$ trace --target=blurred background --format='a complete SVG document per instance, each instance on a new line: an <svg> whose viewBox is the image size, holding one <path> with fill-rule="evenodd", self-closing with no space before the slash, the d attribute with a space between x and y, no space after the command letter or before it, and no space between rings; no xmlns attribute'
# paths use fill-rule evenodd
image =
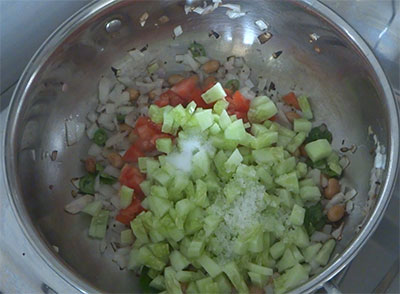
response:
<svg viewBox="0 0 400 294"><path fill-rule="evenodd" d="M77 0L0 0L0 126L5 126L5 117L12 93L20 75L34 53L50 34L65 20L90 1ZM399 184L379 228L354 260L334 281L343 293L400 293L399 260L399 227L400 189ZM47 266L24 239L23 235L13 215L8 201L0 183L0 293L72 293L76 292L51 270ZM322 2L344 18L364 38L379 60L393 88L395 94L400 104L400 0L323 0ZM0 128L0 139L5 129ZM312 3L317 0L307 0Z"/></svg>

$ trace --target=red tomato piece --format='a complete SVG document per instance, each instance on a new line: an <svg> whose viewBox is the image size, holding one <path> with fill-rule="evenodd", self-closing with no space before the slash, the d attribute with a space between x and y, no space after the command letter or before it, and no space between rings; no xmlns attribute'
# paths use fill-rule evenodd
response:
<svg viewBox="0 0 400 294"><path fill-rule="evenodd" d="M121 173L119 179L120 183L133 189L134 189L136 195L141 195L142 191L139 184L145 180L145 176L144 175L140 173L139 169L131 165L127 164L122 168Z"/></svg>
<svg viewBox="0 0 400 294"><path fill-rule="evenodd" d="M198 77L196 76L192 76L188 78L183 80L171 88L171 91L178 95L185 100L189 97L190 97L194 89L197 88Z"/></svg>
<svg viewBox="0 0 400 294"><path fill-rule="evenodd" d="M301 110L300 106L299 105L298 100L294 92L291 92L286 95L282 97L282 99L286 104L295 108L299 110Z"/></svg>
<svg viewBox="0 0 400 294"><path fill-rule="evenodd" d="M250 100L246 99L239 91L236 91L233 95L233 101L232 101L235 106L236 111L245 112L247 113L249 111L250 105Z"/></svg>
<svg viewBox="0 0 400 294"><path fill-rule="evenodd" d="M143 148L140 145L135 143L135 144L130 147L125 153L122 158L125 162L132 163L133 163L137 162L139 157L143 157L146 155L142 152ZM139 139L138 142L142 141L143 140Z"/></svg>
<svg viewBox="0 0 400 294"><path fill-rule="evenodd" d="M161 99L161 98L157 100L153 103L159 107L163 107L169 105L169 100L167 99Z"/></svg>
<svg viewBox="0 0 400 294"><path fill-rule="evenodd" d="M139 198L134 198L132 202L127 208L123 209L120 210L118 215L116 216L116 220L126 225L130 225L128 224L138 215L143 211L146 210L141 206L141 202Z"/></svg>

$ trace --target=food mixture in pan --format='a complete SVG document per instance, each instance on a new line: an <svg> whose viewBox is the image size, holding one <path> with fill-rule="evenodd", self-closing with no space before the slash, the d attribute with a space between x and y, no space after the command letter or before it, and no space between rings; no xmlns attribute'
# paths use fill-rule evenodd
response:
<svg viewBox="0 0 400 294"><path fill-rule="evenodd" d="M307 93L289 93L269 98L267 80L261 76L257 81L250 79L251 70L242 57L232 57L217 61L206 55L206 50L201 44L193 42L185 55L176 55L176 62L186 64L191 70L167 76L160 62L147 63L145 71L131 73L127 68L113 69L115 76L102 78L99 83L98 107L87 115L86 133L92 144L84 161L86 175L73 181L81 194L65 208L70 213L84 213L92 217L88 234L91 238L100 239L100 252L111 246L115 252L114 260L120 267L140 274L140 284L143 292L188 293L262 293L267 289L281 294L301 284L320 272L328 262L343 229L345 215L351 213L356 191L341 184L341 177L349 162L331 147L333 135L328 126L313 124L312 99L307 97ZM66 126L69 140L76 141L82 128L70 122ZM129 55L133 62L138 62L146 54L145 50L132 50Z"/></svg>

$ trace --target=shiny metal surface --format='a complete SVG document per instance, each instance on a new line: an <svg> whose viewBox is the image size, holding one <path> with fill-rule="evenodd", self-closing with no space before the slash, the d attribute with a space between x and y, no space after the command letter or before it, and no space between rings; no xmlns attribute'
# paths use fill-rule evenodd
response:
<svg viewBox="0 0 400 294"><path fill-rule="evenodd" d="M131 274L121 272L106 258L99 258L96 248L97 243L86 238L87 220L63 214L63 207L70 199L68 179L81 173L79 159L75 154L85 155L85 145L66 148L63 127L64 119L73 114L84 115L90 107L90 99L79 98L94 96L98 77L112 64L123 57L126 49L142 46L149 42L151 52L170 61L176 52L183 52L189 42L195 38L202 43L217 44L213 55L225 56L230 53L247 57L253 68L268 72L282 93L293 87L310 94L314 99L320 99L321 103L314 105L318 113L317 119L327 121L337 136L336 147L344 137L347 142L366 146L367 124L379 131L380 140L389 148L391 166L378 209L374 213L375 222L380 218L388 199L389 181L393 180L396 160L393 154L398 146L398 130L389 129L397 126L397 116L393 100L383 75L372 54L358 36L340 20L317 2L307 8L335 20L338 28L346 28L353 41L348 39L320 17L307 13L302 4L281 3L275 2L253 1L251 6L240 3L250 12L247 17L232 21L223 16L224 10L218 11L209 16L197 17L192 15L187 24L181 7L165 4L164 13L173 20L164 27L157 29L151 25L161 14L147 9L154 18L144 29L139 28L138 19L143 12L120 6L114 15L123 16L124 26L118 36L106 36L103 27L112 8L102 14L98 19L87 22L92 34L77 34L68 40L64 40L63 49L46 58L52 51L42 51L25 74L13 102L8 135L7 155L12 155L7 167L10 174L17 173L18 177L9 179L17 212L24 222L23 226L31 241L50 265L67 280L82 290L92 292L93 288L78 278L73 272L77 272L99 288L106 291L126 291L131 285ZM372 165L372 160L365 146L354 155L348 175L357 175L347 178L364 196L367 190L368 171ZM348 262L352 255L374 228L375 224L370 222L349 250L343 255L315 281L304 286L304 290L314 288L333 275ZM257 18L262 18L272 24L273 39L264 45L253 44L258 33L253 24ZM41 236L51 244L59 246L63 262L55 257L31 228L40 231ZM309 42L308 33L317 32L321 37L318 44L322 52L318 55ZM174 25L182 24L185 33L173 42L169 38ZM354 227L348 226L348 233L337 250L342 251L353 238L352 231ZM60 155L55 163L48 158L41 158L42 152L50 152L57 149ZM209 40L207 34L210 27L222 34L222 41ZM283 49L284 53L279 59L260 62L261 58ZM68 83L69 92L61 92L58 82ZM47 48L55 48L59 44L54 39L48 43ZM292 29L299 21L303 27L298 31ZM376 88L377 94L367 97L370 92L370 88ZM45 61L48 70L44 71L38 66ZM353 51L355 44L360 46L360 52ZM53 183L56 189L49 191L48 185ZM285 21L279 19L279 14L285 14ZM140 40L131 39L140 33ZM371 64L377 71L375 75L371 69ZM83 76L87 77L83 86L82 81ZM36 78L28 80L32 73ZM215 13L222 16L216 20ZM178 46L168 47L172 42ZM90 269L101 268L100 272ZM65 36L65 30L58 33ZM90 11L95 12L95 4ZM212 26L207 23L213 19ZM348 125L354 125L350 131ZM86 18L92 15L85 13Z"/></svg>

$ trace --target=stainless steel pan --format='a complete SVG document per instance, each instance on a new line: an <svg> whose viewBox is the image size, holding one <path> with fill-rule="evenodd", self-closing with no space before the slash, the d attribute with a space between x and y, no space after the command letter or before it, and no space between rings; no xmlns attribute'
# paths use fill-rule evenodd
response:
<svg viewBox="0 0 400 294"><path fill-rule="evenodd" d="M136 277L130 272L119 270L109 257L99 255L98 242L87 238L88 217L67 215L63 209L65 204L71 201L71 185L69 179L84 173L79 159L86 155L89 141L85 140L71 147L66 147L64 122L70 115L82 118L95 104L97 85L100 76L125 57L128 49L140 48L149 43L149 53L170 65L174 64L174 54L185 52L189 43L195 40L207 46L209 55L221 58L231 55L244 56L256 72L265 72L281 94L293 90L309 94L312 99L317 121L327 122L335 136L333 145L340 149L343 139L347 146L354 144L358 146L357 152L350 155L351 162L344 179L358 190L357 206L360 210L366 204L370 170L373 166L373 157L370 152L373 145L368 138L367 129L370 125L386 149L387 157L385 174L377 200L360 232L354 232L364 216L353 214L348 218L342 240L336 248L334 256L323 272L300 287L296 292L307 292L319 288L346 266L365 243L378 224L389 201L397 171L399 144L399 121L395 100L383 71L369 48L354 30L328 8L316 1L268 1L262 0L240 1L246 16L233 20L226 17L224 7L204 16L193 14L185 15L182 1L118 1L104 0L91 3L58 28L39 50L25 70L15 91L7 122L2 161L7 177L7 190L15 213L28 239L51 268L72 285L84 292L138 292ZM261 18L271 25L272 39L261 45L256 37L261 33L253 22ZM184 33L175 40L171 38L173 27L182 25ZM146 10L150 16L144 28L139 25L139 18ZM171 19L168 23L156 26L157 19L165 14ZM321 38L310 43L310 33L317 33ZM221 38L208 37L211 30L219 33ZM54 162L49 156L55 149L59 154ZM276 59L271 57L276 50L284 52ZM60 247L58 255L53 249L52 245Z"/></svg>

